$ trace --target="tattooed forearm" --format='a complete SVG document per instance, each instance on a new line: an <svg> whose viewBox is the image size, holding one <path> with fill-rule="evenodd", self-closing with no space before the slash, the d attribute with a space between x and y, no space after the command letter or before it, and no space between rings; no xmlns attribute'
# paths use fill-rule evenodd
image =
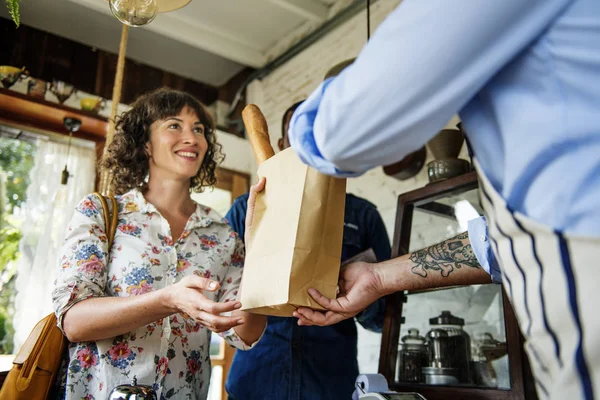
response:
<svg viewBox="0 0 600 400"><path fill-rule="evenodd" d="M466 231L457 235L453 238L452 238L448 240L452 240L454 239L459 240L468 239L468 232Z"/></svg>
<svg viewBox="0 0 600 400"><path fill-rule="evenodd" d="M443 242L424 249L416 251L410 255L410 259L414 264L411 269L413 273L424 278L428 277L428 271L439 271L443 277L448 277L455 269L459 269L463 266L475 268L479 268L479 264L476 258L469 241L467 231Z"/></svg>

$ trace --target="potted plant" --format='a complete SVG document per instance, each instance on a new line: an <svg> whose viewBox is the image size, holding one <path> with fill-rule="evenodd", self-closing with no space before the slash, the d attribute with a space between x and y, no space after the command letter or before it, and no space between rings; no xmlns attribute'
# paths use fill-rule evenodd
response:
<svg viewBox="0 0 600 400"><path fill-rule="evenodd" d="M19 4L20 0L6 0L7 6L8 9L11 16L17 27L20 25L20 21Z"/></svg>

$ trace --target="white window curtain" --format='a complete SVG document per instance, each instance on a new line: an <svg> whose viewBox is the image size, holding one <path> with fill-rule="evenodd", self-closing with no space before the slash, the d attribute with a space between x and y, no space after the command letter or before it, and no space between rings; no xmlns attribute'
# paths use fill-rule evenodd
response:
<svg viewBox="0 0 600 400"><path fill-rule="evenodd" d="M22 209L22 238L19 245L21 255L17 263L17 269L14 326L15 330L14 341L14 352L18 351L36 322L52 311L51 293L57 270L57 250L62 243L67 225L72 216L75 207L82 198L94 190L96 170L96 153L94 143L73 140L68 158L68 169L70 176L67 186L61 184L61 173L64 168L67 157L67 143L39 138L33 168L31 172L26 202Z"/></svg>

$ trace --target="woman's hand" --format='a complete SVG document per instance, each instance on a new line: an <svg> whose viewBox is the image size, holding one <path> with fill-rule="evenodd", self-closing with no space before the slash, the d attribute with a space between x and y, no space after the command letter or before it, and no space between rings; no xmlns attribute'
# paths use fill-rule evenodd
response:
<svg viewBox="0 0 600 400"><path fill-rule="evenodd" d="M203 294L203 291L215 292L220 286L218 282L195 275L190 275L175 284L166 288L168 292L167 300L175 312L179 312L187 315L212 331L216 333L223 332L245 323L244 319L237 316L221 316L220 314L233 311L239 309L242 304L238 301L233 301L222 303L211 301Z"/></svg>

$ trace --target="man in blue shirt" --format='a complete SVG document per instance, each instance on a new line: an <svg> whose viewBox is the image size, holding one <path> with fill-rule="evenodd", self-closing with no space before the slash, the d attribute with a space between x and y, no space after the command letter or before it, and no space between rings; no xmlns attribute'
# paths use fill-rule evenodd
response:
<svg viewBox="0 0 600 400"><path fill-rule="evenodd" d="M287 399L292 400L347 400L351 398L356 377L359 373L357 359L357 329L353 318L328 327L299 327L296 319L269 316L266 330L258 344L252 350L236 352L225 386L231 400ZM387 260L390 256L389 238L382 220L375 206L369 202L351 194L346 195L343 242L341 258L342 262L368 249L373 249L378 260ZM365 328L375 332L381 332L384 318L385 302L379 298L355 319ZM236 199L226 218L240 237L244 239L248 193ZM292 113L300 103L296 103L285 112L282 123L283 133L278 142L280 151L290 146L285 133Z"/></svg>
<svg viewBox="0 0 600 400"><path fill-rule="evenodd" d="M300 324L328 324L349 316L379 295L412 287L436 286L460 277L465 284L482 273L480 268L440 269L431 258L470 257L473 251L481 265L498 272L520 322L540 398L565 399L592 399L600 397L600 293L595 285L600 277L600 29L600 0L518 0L486 1L404 0L381 25L353 64L336 78L326 81L300 106L292 118L289 135L291 144L302 160L323 172L339 176L356 176L376 166L390 164L419 148L441 129L453 114L459 113L474 153L486 223L480 220L469 225L469 235L433 250L425 249L383 264L354 264L341 272L345 282L340 300L329 301L311 292L332 310L325 314L299 308ZM488 267L498 260L498 268ZM414 269L422 274L409 274Z"/></svg>

